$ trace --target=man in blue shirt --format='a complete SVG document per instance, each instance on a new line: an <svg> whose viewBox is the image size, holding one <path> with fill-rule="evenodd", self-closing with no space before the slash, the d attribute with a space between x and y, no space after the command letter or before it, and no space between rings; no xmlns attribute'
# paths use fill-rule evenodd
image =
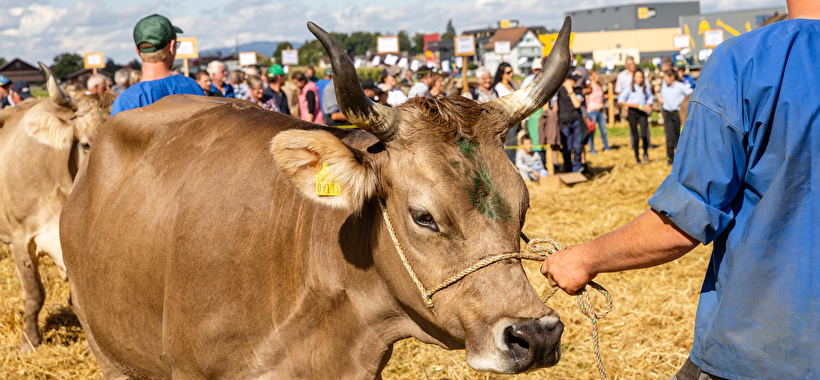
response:
<svg viewBox="0 0 820 380"><path fill-rule="evenodd" d="M143 79L121 93L112 105L111 117L120 112L149 105L168 95L179 94L203 95L202 91L195 80L181 75L173 75L171 69L175 60L177 33L182 33L181 29L172 25L167 18L155 14L142 19L136 25L133 34L137 52L143 62L142 67Z"/></svg>
<svg viewBox="0 0 820 380"><path fill-rule="evenodd" d="M666 136L667 160L668 164L673 164L675 151L680 135L680 128L681 122L679 113L681 105L685 98L694 91L689 85L677 80L677 74L671 69L663 72L663 81L660 93L659 100L662 104L665 132Z"/></svg>
<svg viewBox="0 0 820 380"><path fill-rule="evenodd" d="M820 54L820 5L816 0L787 0L791 20L778 22L727 40L714 50L703 70L689 106L689 113L672 171L649 201L650 209L624 227L582 245L570 247L551 256L542 267L542 273L572 295L600 273L643 268L676 260L701 243L713 243L713 250L700 295L692 347L688 361L672 379L804 379L820 377L820 224L815 220L820 213L820 197L812 192L820 187L820 164L813 163L820 150L820 93L817 89L816 59Z"/></svg>

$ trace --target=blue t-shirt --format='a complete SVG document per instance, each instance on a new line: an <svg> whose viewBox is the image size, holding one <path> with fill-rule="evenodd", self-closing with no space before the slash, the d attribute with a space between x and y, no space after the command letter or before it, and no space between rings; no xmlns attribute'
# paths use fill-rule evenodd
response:
<svg viewBox="0 0 820 380"><path fill-rule="evenodd" d="M138 108L149 105L168 95L179 94L204 95L204 92L196 81L182 75L172 75L165 78L149 81L145 81L139 82L125 90L117 97L112 106L111 116L123 111Z"/></svg>
<svg viewBox="0 0 820 380"><path fill-rule="evenodd" d="M701 73L698 86L691 98L686 122L671 173L648 202L652 208L666 215L682 230L705 244L713 242L713 250L699 298L691 360L708 374L733 379L806 379L820 377L820 221L820 194L812 191L820 187L820 144L820 78L817 74L816 60L820 55L820 21L795 19L783 21L729 39L716 48Z"/></svg>
<svg viewBox="0 0 820 380"><path fill-rule="evenodd" d="M320 107L322 104L321 102L323 97L323 92L324 88L332 81L329 79L321 79L316 82L318 93L317 97L319 101Z"/></svg>
<svg viewBox="0 0 820 380"><path fill-rule="evenodd" d="M223 97L228 98L235 98L234 88L228 83L226 82L224 87L225 91L224 93L217 89L215 85L212 82L210 88L210 92L215 93L219 93L223 95Z"/></svg>

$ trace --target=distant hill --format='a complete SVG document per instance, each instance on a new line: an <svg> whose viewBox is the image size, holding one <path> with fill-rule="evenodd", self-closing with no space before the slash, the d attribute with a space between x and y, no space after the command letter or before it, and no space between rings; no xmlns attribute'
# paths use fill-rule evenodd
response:
<svg viewBox="0 0 820 380"><path fill-rule="evenodd" d="M258 41L239 45L239 52L254 51L264 56L270 56L276 49L280 42ZM220 51L222 56L229 56L236 47L231 47L226 47L199 51L199 55L202 57L217 56ZM294 49L297 49L302 46L302 43L296 42L290 42Z"/></svg>

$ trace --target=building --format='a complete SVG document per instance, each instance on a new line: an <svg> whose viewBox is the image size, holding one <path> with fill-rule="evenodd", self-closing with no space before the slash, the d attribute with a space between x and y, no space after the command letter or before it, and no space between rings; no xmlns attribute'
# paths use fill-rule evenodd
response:
<svg viewBox="0 0 820 380"><path fill-rule="evenodd" d="M514 72L518 75L529 75L533 60L542 58L543 45L538 39L538 35L546 32L545 27L521 27L517 28L501 29L496 31L487 43L481 47L481 53L483 66L494 74L498 67L502 62L506 62L510 64ZM500 56L495 53L495 43L501 41L505 41L510 43L510 54Z"/></svg>
<svg viewBox="0 0 820 380"><path fill-rule="evenodd" d="M565 15L571 17L574 36L572 44L573 52L587 58L591 58L601 65L622 65L627 56L632 56L642 61L648 61L655 57L664 57L676 55L680 49L674 47L673 37L680 34L680 15L700 15L700 6L698 1L686 1L684 2L656 3L645 3L611 6L565 12Z"/></svg>
<svg viewBox="0 0 820 380"><path fill-rule="evenodd" d="M45 77L39 69L28 63L18 58L15 58L0 67L0 75L5 75L11 81L23 80L29 82L40 83L45 82Z"/></svg>
<svg viewBox="0 0 820 380"><path fill-rule="evenodd" d="M724 40L755 29L763 25L771 16L780 16L789 14L786 6L781 7L714 13L702 15L698 14L682 16L679 19L679 25L678 34L689 36L691 54L696 56L702 50L714 47L705 45L705 36L707 31L721 31Z"/></svg>

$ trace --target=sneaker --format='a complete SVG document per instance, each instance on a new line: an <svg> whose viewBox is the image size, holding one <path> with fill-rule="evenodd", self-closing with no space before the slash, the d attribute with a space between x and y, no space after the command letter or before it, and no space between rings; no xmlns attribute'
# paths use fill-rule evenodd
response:
<svg viewBox="0 0 820 380"><path fill-rule="evenodd" d="M646 161L647 163L649 162L649 158L647 153L644 153L643 157L643 161Z"/></svg>
<svg viewBox="0 0 820 380"><path fill-rule="evenodd" d="M597 152L595 151L590 151L590 154L593 155L597 155Z"/></svg>

